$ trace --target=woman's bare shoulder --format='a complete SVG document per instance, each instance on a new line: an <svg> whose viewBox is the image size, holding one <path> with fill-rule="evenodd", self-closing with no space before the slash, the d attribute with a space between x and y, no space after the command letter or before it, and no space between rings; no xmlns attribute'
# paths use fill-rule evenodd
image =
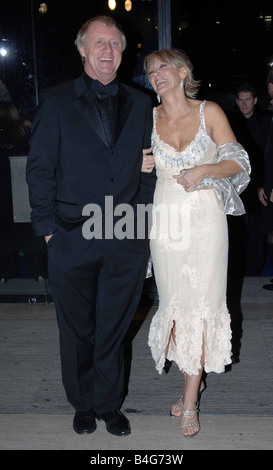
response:
<svg viewBox="0 0 273 470"><path fill-rule="evenodd" d="M221 106L214 102L208 101L205 106L204 110L205 114L205 118L207 129L209 130L210 134L217 144L220 145L225 142L236 142L236 138L231 128L227 117L224 111Z"/></svg>
<svg viewBox="0 0 273 470"><path fill-rule="evenodd" d="M227 121L227 118L225 113L221 106L216 103L217 102L210 101L206 101L204 109L206 120L208 120L213 123L213 122L217 122L218 120Z"/></svg>
<svg viewBox="0 0 273 470"><path fill-rule="evenodd" d="M205 104L205 108L207 112L212 113L214 112L223 113L223 110L220 105L219 106L216 102L210 101L206 101Z"/></svg>

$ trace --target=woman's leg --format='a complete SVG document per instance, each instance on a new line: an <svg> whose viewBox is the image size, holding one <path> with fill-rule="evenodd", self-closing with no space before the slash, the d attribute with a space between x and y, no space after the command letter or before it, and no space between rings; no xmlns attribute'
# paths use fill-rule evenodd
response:
<svg viewBox="0 0 273 470"><path fill-rule="evenodd" d="M182 434L185 436L190 436L197 433L199 430L198 414L197 413L196 404L199 390L200 389L203 370L203 368L199 370L198 375L194 375L184 374L185 382L184 394L183 411L196 411L195 413L183 413L182 411L180 426L182 430Z"/></svg>
<svg viewBox="0 0 273 470"><path fill-rule="evenodd" d="M199 391L202 391L205 386L206 385L202 382L203 366L199 370L197 375L191 375L184 373L185 386L184 389L184 395L177 403L172 406L171 413L172 416L181 416L181 421L180 425L182 429L182 435L189 436L195 434L199 431L199 425L197 412L189 414L192 416L186 416L190 413L183 413L182 410L187 411L197 411L197 403ZM176 326L174 321L173 323L173 327L171 333L171 337L176 345ZM202 366L204 362L204 340L203 343L203 350L202 355L201 362Z"/></svg>

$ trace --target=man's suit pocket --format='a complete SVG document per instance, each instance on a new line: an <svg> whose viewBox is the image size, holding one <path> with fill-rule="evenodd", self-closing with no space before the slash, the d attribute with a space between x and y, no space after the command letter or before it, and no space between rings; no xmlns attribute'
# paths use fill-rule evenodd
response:
<svg viewBox="0 0 273 470"><path fill-rule="evenodd" d="M46 243L47 249L54 245L56 241L56 240L58 237L60 231L58 228Z"/></svg>
<svg viewBox="0 0 273 470"><path fill-rule="evenodd" d="M61 218L60 219L68 221L71 220L71 221L79 219L81 216L81 209L79 203L66 201L56 200L57 205L56 210L57 215Z"/></svg>

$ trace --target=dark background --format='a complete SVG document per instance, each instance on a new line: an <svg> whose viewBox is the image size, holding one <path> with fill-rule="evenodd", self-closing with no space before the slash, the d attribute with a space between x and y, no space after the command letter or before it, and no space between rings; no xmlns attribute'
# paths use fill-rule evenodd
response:
<svg viewBox="0 0 273 470"><path fill-rule="evenodd" d="M79 54L74 43L78 30L87 19L100 14L113 16L124 28L127 39L127 47L118 73L121 80L139 87L149 87L143 71L143 60L146 55L158 48L159 33L158 0L132 0L133 7L131 13L124 10L124 0L116 0L117 8L113 13L108 9L108 0L48 0L46 14L39 13L40 0L0 0L0 47L9 51L5 57L0 56L0 78L6 85L23 121L32 120L36 110L40 92L44 89L80 75L83 70ZM273 0L171 0L171 15L172 47L184 49L193 61L195 78L202 81L198 98L216 101L228 112L235 108L237 87L244 81L250 81L257 87L260 107L266 106L268 101L266 78L273 60ZM15 147L8 151L0 150L1 166L0 236L4 236L0 249L0 301L44 301L45 295L50 297L47 279L47 261L44 240L35 237L30 223L13 223L9 155L27 155L27 150L21 151ZM1 219L1 207L8 210L9 225ZM152 277L147 283L149 292L156 291ZM267 268L272 271L271 263L267 262L264 272ZM30 284L25 285L25 279L30 280ZM155 94L150 90L156 100Z"/></svg>
<svg viewBox="0 0 273 470"><path fill-rule="evenodd" d="M148 53L158 48L158 27L157 0L132 0L133 7L130 13L124 10L124 0L116 0L117 8L113 13L109 10L107 0L50 0L46 2L48 8L45 14L39 13L40 2L36 0L1 0L0 13L0 45L7 47L10 53L4 58L0 56L0 76L8 88L21 113L31 119L36 107L35 92L79 75L82 69L79 55L74 44L75 37L80 27L88 18L100 14L108 14L116 18L125 29L128 44L119 74L121 79L127 82L133 81L137 84L145 85L143 73L143 57ZM172 46L184 49L193 61L195 77L202 82L200 93L205 97L209 95L228 106L233 99L234 92L240 83L246 80L255 83L262 98L266 93L266 76L273 59L273 0L171 0L172 34Z"/></svg>

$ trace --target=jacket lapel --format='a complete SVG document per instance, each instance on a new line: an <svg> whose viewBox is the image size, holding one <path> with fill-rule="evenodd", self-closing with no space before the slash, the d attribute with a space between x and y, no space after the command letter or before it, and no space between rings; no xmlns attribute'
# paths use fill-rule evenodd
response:
<svg viewBox="0 0 273 470"><path fill-rule="evenodd" d="M85 118L87 122L97 134L104 143L108 146L108 142L104 130L99 114L94 97L89 93L83 76L81 76L75 80L74 93L74 101L77 108ZM133 103L129 96L129 94L124 86L119 83L118 102L114 138L114 146L117 141L125 125L129 113Z"/></svg>
<svg viewBox="0 0 273 470"><path fill-rule="evenodd" d="M101 120L99 114L95 100L93 96L89 93L83 77L82 76L75 80L74 95L74 101L76 106L81 113L85 118L87 122L105 144L108 145L108 143Z"/></svg>
<svg viewBox="0 0 273 470"><path fill-rule="evenodd" d="M114 144L116 143L125 125L128 116L132 106L133 102L129 97L129 94L124 86L120 83L119 82L118 100L118 104L116 120L114 138Z"/></svg>

